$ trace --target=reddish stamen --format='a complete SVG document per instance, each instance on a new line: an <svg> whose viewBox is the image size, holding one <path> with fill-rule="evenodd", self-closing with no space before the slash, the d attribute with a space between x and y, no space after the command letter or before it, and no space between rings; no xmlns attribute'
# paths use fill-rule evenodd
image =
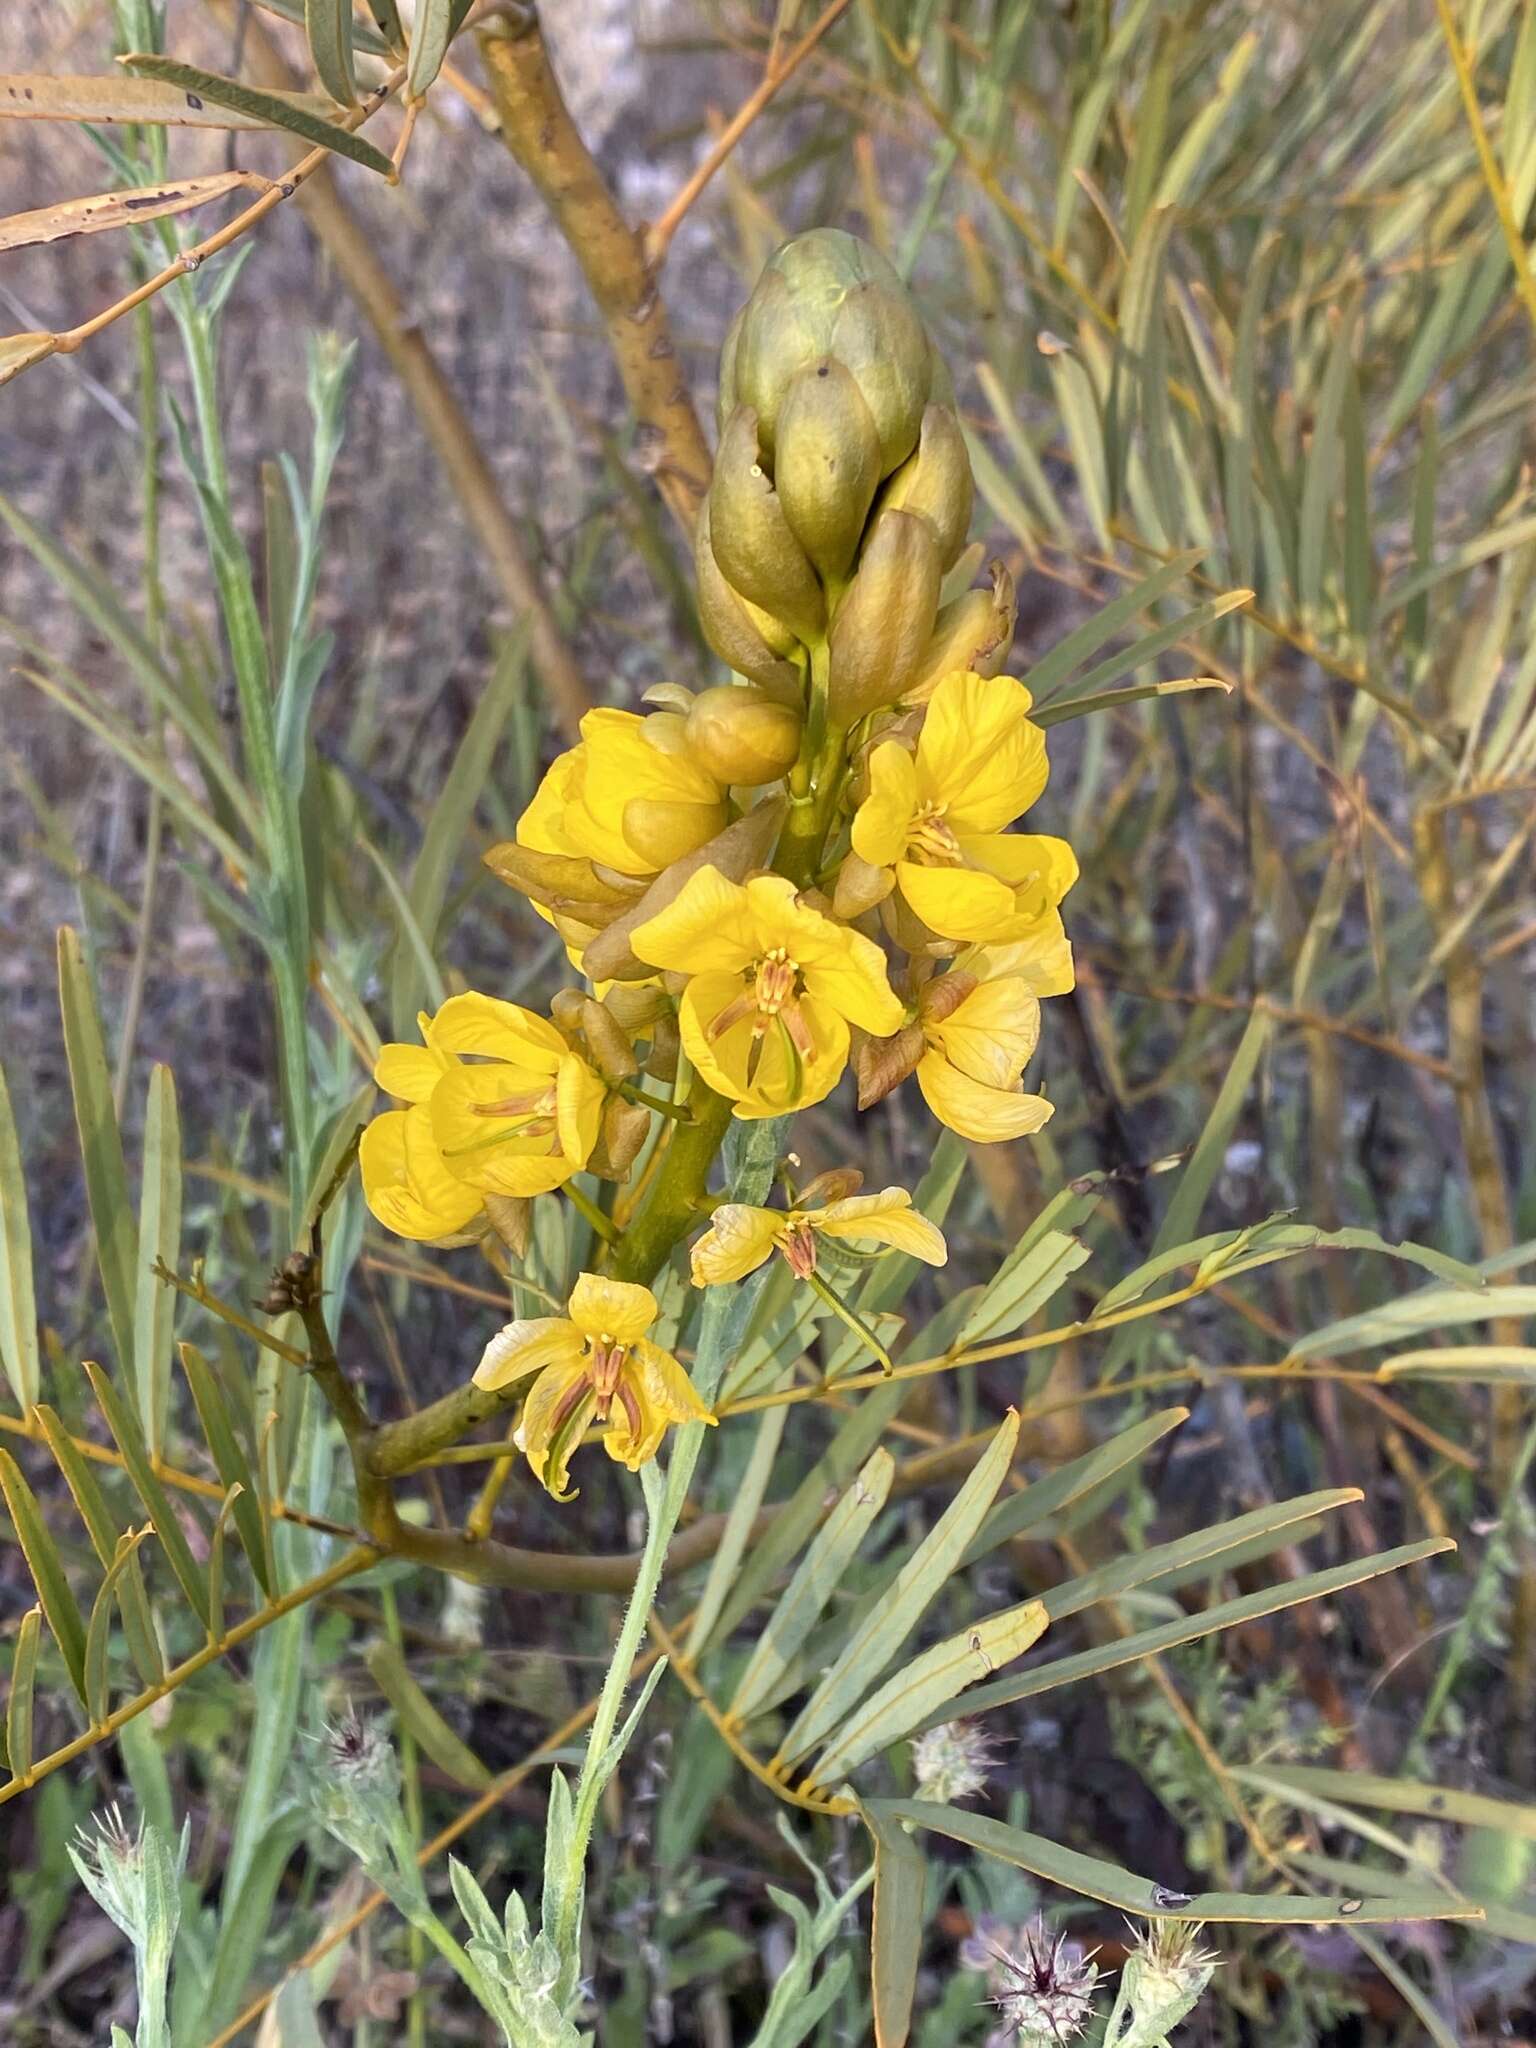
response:
<svg viewBox="0 0 1536 2048"><path fill-rule="evenodd" d="M807 1278L816 1270L817 1254L814 1233L806 1223L799 1223L790 1228L780 1243L780 1249L791 1269L800 1278Z"/></svg>

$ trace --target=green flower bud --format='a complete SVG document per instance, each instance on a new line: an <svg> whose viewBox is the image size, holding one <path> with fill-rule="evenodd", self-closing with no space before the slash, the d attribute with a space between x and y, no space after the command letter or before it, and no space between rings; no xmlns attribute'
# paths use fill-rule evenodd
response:
<svg viewBox="0 0 1536 2048"><path fill-rule="evenodd" d="M825 625L825 599L809 558L791 530L773 484L760 459L756 415L749 406L738 406L725 427L717 457L710 492L711 545L722 573L739 594L788 624L803 641L818 637Z"/></svg>
<svg viewBox="0 0 1536 2048"><path fill-rule="evenodd" d="M757 410L762 449L771 461L776 457L779 414L790 385L798 373L824 355L835 357L853 374L872 417L880 446L880 474L888 474L912 451L932 382L934 359L922 322L902 280L887 260L867 244L839 229L819 229L792 239L774 253L748 303L735 339L728 380L734 399Z"/></svg>
<svg viewBox="0 0 1536 2048"><path fill-rule="evenodd" d="M846 730L871 711L899 700L915 675L933 631L942 576L938 546L929 523L919 515L895 509L881 514L874 524L854 578L832 622L829 638L828 713L833 725Z"/></svg>
<svg viewBox="0 0 1536 2048"><path fill-rule="evenodd" d="M824 580L841 581L853 561L880 475L881 448L873 417L850 370L829 355L799 371L786 390L777 425L774 484L790 527Z"/></svg>
<svg viewBox="0 0 1536 2048"><path fill-rule="evenodd" d="M695 698L688 714L687 736L692 753L711 775L727 786L756 787L778 780L787 773L799 757L802 723L800 711L755 688L726 685L708 689Z"/></svg>
<svg viewBox="0 0 1536 2048"><path fill-rule="evenodd" d="M930 403L923 415L918 448L889 479L879 495L880 509L901 509L927 517L938 541L942 567L946 573L958 559L964 547L970 521L973 498L972 469L959 421L952 407Z"/></svg>
<svg viewBox="0 0 1536 2048"><path fill-rule="evenodd" d="M1000 673L1012 643L1017 611L1012 577L999 560L991 564L992 591L969 590L938 612L933 632L903 693L907 704L924 704L943 677L959 669L990 678Z"/></svg>
<svg viewBox="0 0 1536 2048"><path fill-rule="evenodd" d="M788 701L799 701L803 687L802 671L784 655L799 644L791 633L732 588L720 568L713 551L711 501L706 494L695 527L695 555L700 623L708 644L726 665Z"/></svg>

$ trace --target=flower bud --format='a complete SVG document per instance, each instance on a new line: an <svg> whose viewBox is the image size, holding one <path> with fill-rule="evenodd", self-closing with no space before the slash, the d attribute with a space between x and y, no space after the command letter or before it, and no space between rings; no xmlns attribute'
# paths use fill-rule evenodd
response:
<svg viewBox="0 0 1536 2048"><path fill-rule="evenodd" d="M590 997L584 997L580 1009L580 1029L593 1064L607 1082L614 1083L630 1079L638 1072L638 1065L628 1036L618 1020L605 1005Z"/></svg>
<svg viewBox="0 0 1536 2048"><path fill-rule="evenodd" d="M611 1096L604 1108L597 1142L588 1160L588 1170L604 1180L623 1181L650 1132L651 1113L642 1106L618 1096Z"/></svg>
<svg viewBox="0 0 1536 2048"><path fill-rule="evenodd" d="M874 523L853 580L833 620L829 637L828 715L834 726L846 730L869 712L899 700L913 680L934 627L942 573L937 542L927 521L918 514L895 510L882 513Z"/></svg>
<svg viewBox="0 0 1536 2048"><path fill-rule="evenodd" d="M622 824L625 841L651 869L658 872L698 846L703 839L724 828L730 814L724 802L710 807L648 798L633 798L623 806Z"/></svg>
<svg viewBox="0 0 1536 2048"><path fill-rule="evenodd" d="M707 643L727 666L793 703L803 695L803 672L784 656L798 644L793 634L734 590L722 572L713 551L710 497L705 495L695 526L695 557L700 623Z"/></svg>
<svg viewBox="0 0 1536 2048"><path fill-rule="evenodd" d="M938 612L933 633L902 693L906 704L925 704L943 677L960 669L988 678L999 674L1011 647L1017 612L1012 578L1000 560L991 564L992 591L970 590Z"/></svg>
<svg viewBox="0 0 1536 2048"><path fill-rule="evenodd" d="M789 383L779 415L774 455L774 484L790 527L824 580L841 581L853 561L880 475L881 449L874 421L853 374L834 357L825 356L800 371Z"/></svg>
<svg viewBox="0 0 1536 2048"><path fill-rule="evenodd" d="M787 809L782 797L769 797L704 845L694 849L659 874L632 909L611 922L585 949L582 969L592 981L652 981L656 968L635 956L629 942L631 932L672 902L692 874L705 865L716 866L729 880L740 880L769 861Z"/></svg>
<svg viewBox="0 0 1536 2048"><path fill-rule="evenodd" d="M833 914L841 922L851 922L875 907L890 895L895 885L895 870L873 865L851 850L840 864L833 892Z"/></svg>
<svg viewBox="0 0 1536 2048"><path fill-rule="evenodd" d="M762 450L776 460L781 408L795 375L824 355L834 357L852 374L873 420L880 447L879 474L887 475L912 451L932 384L933 356L922 322L902 280L884 256L857 238L837 229L818 229L792 239L775 252L753 292L737 330L728 372L722 365L722 392L728 385L736 402L753 407L759 415Z"/></svg>
<svg viewBox="0 0 1536 2048"><path fill-rule="evenodd" d="M887 481L878 498L880 509L896 508L923 515L933 528L939 547L942 570L947 572L963 551L973 503L973 481L969 456L957 416L951 407L931 403L924 412L918 448Z"/></svg>
<svg viewBox="0 0 1536 2048"><path fill-rule="evenodd" d="M717 563L730 585L741 595L789 626L802 641L818 637L825 626L825 598L808 556L792 531L772 482L760 458L756 415L750 407L739 406L727 424L718 451L710 492L711 542Z"/></svg>
<svg viewBox="0 0 1536 2048"><path fill-rule="evenodd" d="M781 779L799 757L802 720L798 709L777 701L757 688L726 685L708 689L695 698L688 713L688 739L694 755L725 786L756 787Z"/></svg>
<svg viewBox="0 0 1536 2048"><path fill-rule="evenodd" d="M1193 2010L1204 1993L1220 1959L1216 1953L1200 1945L1200 1924L1170 1919L1151 1924L1138 1938L1122 1969L1116 2004L1105 2039L1112 2038L1123 2048L1156 2048Z"/></svg>

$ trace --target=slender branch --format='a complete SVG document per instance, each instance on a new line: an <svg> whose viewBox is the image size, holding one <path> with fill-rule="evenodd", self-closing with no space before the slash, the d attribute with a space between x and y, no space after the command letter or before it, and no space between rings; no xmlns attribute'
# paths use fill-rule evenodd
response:
<svg viewBox="0 0 1536 2048"><path fill-rule="evenodd" d="M759 84L720 134L711 150L646 234L644 246L647 262L657 270L664 263L670 244L680 224L734 148L777 93L797 71L848 6L850 0L831 0L809 31L784 58L772 55Z"/></svg>
<svg viewBox="0 0 1536 2048"><path fill-rule="evenodd" d="M1510 257L1520 296L1533 323L1536 327L1536 276L1532 270L1522 226L1516 215L1509 187L1489 138L1476 91L1475 55L1462 40L1448 0L1436 0L1439 21L1456 76L1478 160Z"/></svg>
<svg viewBox="0 0 1536 2048"><path fill-rule="evenodd" d="M382 264L375 241L339 187L328 165L301 191L299 203L309 225L368 322L394 370L507 604L514 613L528 617L533 662L562 731L572 738L592 698L528 555L494 472L465 409L433 351L425 329ZM247 67L258 80L278 90L296 83L276 44L256 20L248 18L244 29ZM232 19L233 9L223 5L220 13Z"/></svg>
<svg viewBox="0 0 1536 2048"><path fill-rule="evenodd" d="M669 322L640 239L623 218L565 103L532 4L499 8L481 23L478 38L500 116L502 139L538 189L582 269L606 326L610 346L632 409L654 452L652 464L658 488L680 525L690 536L712 463L672 339Z"/></svg>

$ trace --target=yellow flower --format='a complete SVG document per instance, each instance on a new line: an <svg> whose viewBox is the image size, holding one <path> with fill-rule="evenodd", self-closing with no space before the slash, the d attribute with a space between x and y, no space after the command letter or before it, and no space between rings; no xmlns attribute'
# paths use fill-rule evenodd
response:
<svg viewBox="0 0 1536 2048"><path fill-rule="evenodd" d="M646 717L612 708L599 708L583 716L581 743L558 756L517 825L517 842L535 851L587 858L624 875L650 875L695 849L723 830L730 816L722 787L697 759L687 740L685 719L665 712Z"/></svg>
<svg viewBox="0 0 1536 2048"><path fill-rule="evenodd" d="M777 1249L798 1277L807 1278L817 1270L817 1235L851 1242L856 1246L893 1247L938 1267L947 1261L947 1245L938 1227L913 1209L909 1192L893 1186L871 1195L854 1194L816 1206L798 1206L782 1212L727 1202L714 1210L709 1229L693 1247L691 1258L693 1284L703 1287L738 1280L756 1269ZM814 1182L802 1199L815 1193Z"/></svg>
<svg viewBox="0 0 1536 2048"><path fill-rule="evenodd" d="M372 1119L361 1137L359 1160L366 1201L373 1215L389 1230L408 1238L431 1243L459 1235L482 1208L482 1195L451 1173L435 1143L429 1110L423 1102L407 1110L388 1111Z"/></svg>
<svg viewBox="0 0 1536 2048"><path fill-rule="evenodd" d="M939 683L928 705L915 755L893 740L877 746L870 759L870 788L852 823L854 853L870 866L889 871L909 910L940 937L973 942L1001 942L1025 937L1039 920L1055 908L1077 877L1072 849L1059 839L1002 830L1042 794L1048 775L1044 733L1029 720L1030 692L1012 677L990 678L956 670Z"/></svg>
<svg viewBox="0 0 1536 2048"><path fill-rule="evenodd" d="M633 932L630 943L640 960L689 977L680 1007L680 1033L689 1058L708 1085L733 1101L738 1119L771 1117L822 1100L836 1084L848 1061L851 1024L881 1035L897 1030L905 1012L887 981L884 957L875 943L799 901L788 878L756 875L743 886L708 865L692 875L672 903Z"/></svg>
<svg viewBox="0 0 1536 2048"><path fill-rule="evenodd" d="M557 1188L585 1165L596 1143L607 1092L606 1082L549 1021L515 1004L472 992L448 999L434 1018L420 1017L424 1045L392 1044L382 1047L374 1077L385 1091L421 1108L444 1169L472 1191L524 1198Z"/></svg>
<svg viewBox="0 0 1536 2048"><path fill-rule="evenodd" d="M538 1478L557 1499L567 1498L568 1461L591 1420L606 1424L603 1442L609 1456L633 1471L654 1457L669 1424L691 1421L714 1423L677 1359L645 1337L659 1310L649 1289L583 1272L575 1283L566 1317L522 1320L508 1324L491 1339L473 1376L480 1388L501 1389L537 1372L538 1376L526 1397L515 1440Z"/></svg>
<svg viewBox="0 0 1536 2048"><path fill-rule="evenodd" d="M925 1048L915 1067L918 1084L935 1117L962 1136L978 1143L1000 1142L1038 1131L1053 1115L1053 1105L1040 1096L1022 1092L1022 1073L1035 1049L1039 1034L1039 1000L1025 974L1001 974L985 980L956 968L925 985L919 1019Z"/></svg>

